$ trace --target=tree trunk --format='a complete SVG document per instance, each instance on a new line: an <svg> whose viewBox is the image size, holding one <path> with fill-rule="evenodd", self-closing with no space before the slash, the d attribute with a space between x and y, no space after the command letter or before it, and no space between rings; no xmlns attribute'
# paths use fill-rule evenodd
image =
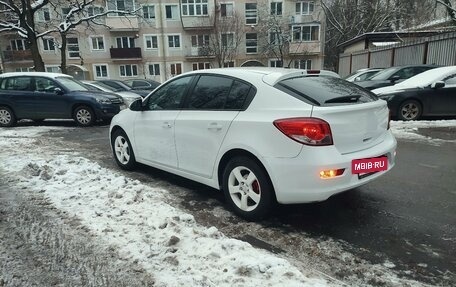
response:
<svg viewBox="0 0 456 287"><path fill-rule="evenodd" d="M61 34L61 42L60 53L61 63L60 65L61 73L66 74L67 74L67 60L66 56L67 46L67 39L65 34Z"/></svg>
<svg viewBox="0 0 456 287"><path fill-rule="evenodd" d="M41 55L39 50L38 43L38 39L34 38L35 37L31 37L27 40L30 42L30 48L34 65L34 70L38 72L44 72L45 70L45 66Z"/></svg>

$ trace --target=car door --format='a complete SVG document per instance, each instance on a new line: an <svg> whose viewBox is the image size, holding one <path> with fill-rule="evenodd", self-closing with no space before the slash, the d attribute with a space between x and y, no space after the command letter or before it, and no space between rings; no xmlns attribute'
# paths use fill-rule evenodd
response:
<svg viewBox="0 0 456 287"><path fill-rule="evenodd" d="M64 90L58 83L51 79L42 77L34 77L34 92L38 109L37 110L37 118L67 118L71 117L70 109L71 101L69 97L65 95ZM56 91L57 87L61 92Z"/></svg>
<svg viewBox="0 0 456 287"><path fill-rule="evenodd" d="M37 105L37 100L34 93L33 88L33 81L32 77L28 76L19 76L15 77L11 77L5 78L2 82L1 90L6 94L10 102L12 103L14 112L18 118L35 118L36 114L38 110Z"/></svg>
<svg viewBox="0 0 456 287"><path fill-rule="evenodd" d="M179 169L194 174L208 178L212 177L215 161L224 138L233 120L240 112L249 93L251 86L245 83L231 78L214 75L201 75L187 99L181 112L178 116L175 123L175 137Z"/></svg>
<svg viewBox="0 0 456 287"><path fill-rule="evenodd" d="M135 154L139 161L144 161L151 164L157 164L177 168L177 157L174 137L175 129L175 120L180 111L182 105L182 101L192 80L191 76L179 78L168 83L146 98L144 104L144 110L135 118L134 135L136 145Z"/></svg>
<svg viewBox="0 0 456 287"><path fill-rule="evenodd" d="M444 79L445 87L441 88L433 89L432 96L429 101L431 106L430 112L435 115L456 115L456 74L452 74L454 75L449 76Z"/></svg>

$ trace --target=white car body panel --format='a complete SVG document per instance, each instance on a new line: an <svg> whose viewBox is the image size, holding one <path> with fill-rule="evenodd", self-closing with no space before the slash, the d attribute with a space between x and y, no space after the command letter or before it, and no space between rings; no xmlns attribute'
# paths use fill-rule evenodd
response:
<svg viewBox="0 0 456 287"><path fill-rule="evenodd" d="M300 203L325 200L332 195L364 184L382 175L387 171L379 172L361 179L350 171L352 160L384 156L388 156L388 171L394 166L396 141L391 132L387 130L388 120L388 109L385 101L381 100L358 104L335 105L324 107L312 106L271 86L284 78L295 76L303 71L290 69L268 75L267 69L253 68L254 72L241 69L217 69L217 74L230 76L249 81L257 90L255 96L246 111L194 111L190 110L166 111L138 111L124 110L114 117L111 123L111 129L119 127L125 131L131 142L137 161L187 178L220 190L219 165L224 155L233 150L242 150L256 157L265 168L272 182L279 203ZM314 117L322 119L329 123L332 132L334 144L329 146L310 146L299 143L289 138L274 126L274 120L296 117ZM328 169L344 169L344 173L334 178L322 179L319 175L321 171ZM186 74L214 73L214 70L190 72ZM331 72L329 76L338 76Z"/></svg>

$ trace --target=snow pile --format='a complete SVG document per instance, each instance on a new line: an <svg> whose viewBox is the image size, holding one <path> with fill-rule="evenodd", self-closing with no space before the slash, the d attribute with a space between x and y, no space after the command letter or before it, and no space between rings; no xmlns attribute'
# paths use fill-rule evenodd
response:
<svg viewBox="0 0 456 287"><path fill-rule="evenodd" d="M207 228L197 224L192 216L166 204L167 190L149 187L108 170L84 158L65 155L59 155L49 159L44 155L13 155L2 153L0 157L0 167L9 172L9 181L20 188L44 194L59 209L72 216L77 217L101 239L118 249L121 259L140 264L155 277L157 286L329 286L328 282L323 279L308 278L287 261L262 250L255 249L248 243L226 237L214 227ZM3 151L8 145L8 141L2 141L0 147Z"/></svg>
<svg viewBox="0 0 456 287"><path fill-rule="evenodd" d="M435 145L440 145L445 142L456 142L456 140L446 140L433 138L425 136L419 134L419 129L440 128L456 128L456 120L439 120L435 121L391 121L390 126L391 129L396 138L401 139L424 142Z"/></svg>

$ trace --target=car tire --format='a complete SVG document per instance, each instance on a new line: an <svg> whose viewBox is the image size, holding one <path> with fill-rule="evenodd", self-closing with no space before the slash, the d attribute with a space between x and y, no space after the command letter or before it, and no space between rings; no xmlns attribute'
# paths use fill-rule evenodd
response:
<svg viewBox="0 0 456 287"><path fill-rule="evenodd" d="M113 153L115 160L119 167L125 170L131 170L135 168L136 164L135 156L130 142L126 133L122 130L117 130L112 133L111 139L111 144Z"/></svg>
<svg viewBox="0 0 456 287"><path fill-rule="evenodd" d="M227 164L223 173L222 186L225 197L233 211L238 215L248 220L258 220L267 216L275 204L274 189L267 173L256 161L248 157L242 156L231 159Z"/></svg>
<svg viewBox="0 0 456 287"><path fill-rule="evenodd" d="M418 101L414 100L406 100L399 106L398 113L398 118L401 120L408 121L417 120L421 117L422 111L422 107L420 103Z"/></svg>
<svg viewBox="0 0 456 287"><path fill-rule="evenodd" d="M10 127L15 125L17 120L14 113L10 108L3 106L1 106L0 109L0 126L3 127Z"/></svg>
<svg viewBox="0 0 456 287"><path fill-rule="evenodd" d="M79 126L83 126L84 127L93 125L96 119L95 114L91 108L87 106L79 106L74 110L73 114L73 118Z"/></svg>

